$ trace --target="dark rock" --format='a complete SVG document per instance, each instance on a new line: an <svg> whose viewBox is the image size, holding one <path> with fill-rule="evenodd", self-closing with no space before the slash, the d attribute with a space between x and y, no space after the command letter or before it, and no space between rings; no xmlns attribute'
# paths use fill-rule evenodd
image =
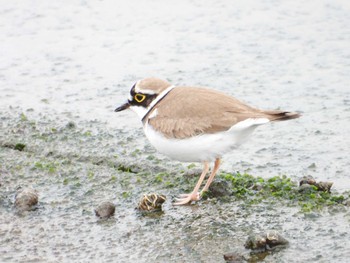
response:
<svg viewBox="0 0 350 263"><path fill-rule="evenodd" d="M108 218L114 215L115 211L115 205L113 203L109 202L102 202L95 210L95 215L101 218Z"/></svg>
<svg viewBox="0 0 350 263"><path fill-rule="evenodd" d="M76 128L76 124L72 121L71 121L66 124L66 128L71 129L72 129Z"/></svg>
<svg viewBox="0 0 350 263"><path fill-rule="evenodd" d="M210 196L215 197L219 197L228 196L232 194L232 183L228 181L222 180L218 179L220 180L213 181L210 186L209 188L209 192Z"/></svg>
<svg viewBox="0 0 350 263"><path fill-rule="evenodd" d="M166 200L166 196L153 193L154 194L148 194L143 196L140 201L137 208L142 211L149 211L147 212L153 211L157 211L161 210L162 206L162 205Z"/></svg>
<svg viewBox="0 0 350 263"><path fill-rule="evenodd" d="M226 262L227 263L238 263L245 262L245 260L244 256L240 254L235 252L230 252L232 253L228 253L224 255L224 259Z"/></svg>
<svg viewBox="0 0 350 263"><path fill-rule="evenodd" d="M35 206L38 202L38 194L36 190L29 188L21 188L17 190L15 198L15 207L21 211L27 211L32 210L33 206Z"/></svg>

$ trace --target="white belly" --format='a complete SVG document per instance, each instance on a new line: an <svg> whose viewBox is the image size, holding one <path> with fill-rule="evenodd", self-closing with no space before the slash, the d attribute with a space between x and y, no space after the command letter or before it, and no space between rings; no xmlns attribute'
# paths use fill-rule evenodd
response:
<svg viewBox="0 0 350 263"><path fill-rule="evenodd" d="M145 133L151 144L161 153L173 159L186 162L195 162L212 161L217 158L221 158L224 154L232 150L245 141L251 134L257 126L269 122L269 120L264 118L259 119L248 119L237 124L232 127L227 131L211 134L205 134L185 139L170 139L166 138L161 134L153 129L151 125L145 124L144 129Z"/></svg>

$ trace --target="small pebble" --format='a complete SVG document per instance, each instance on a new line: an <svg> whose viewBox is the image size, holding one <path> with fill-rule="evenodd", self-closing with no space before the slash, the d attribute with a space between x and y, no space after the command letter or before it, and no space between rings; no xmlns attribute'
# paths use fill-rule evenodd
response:
<svg viewBox="0 0 350 263"><path fill-rule="evenodd" d="M315 186L317 187L319 191L330 192L330 190L333 184L333 182L320 182L322 181L318 182Z"/></svg>
<svg viewBox="0 0 350 263"><path fill-rule="evenodd" d="M113 203L109 202L102 202L95 210L95 215L101 218L108 218L114 215L115 211L115 205Z"/></svg>
<svg viewBox="0 0 350 263"><path fill-rule="evenodd" d="M15 204L16 208L22 211L28 211L32 209L38 202L38 195L37 191L31 188L19 188L21 189L17 190L15 198Z"/></svg>
<svg viewBox="0 0 350 263"><path fill-rule="evenodd" d="M277 231L271 230L272 231L267 231L266 236L267 249L270 250L277 246L286 245L289 243L285 238L280 235Z"/></svg>
<svg viewBox="0 0 350 263"><path fill-rule="evenodd" d="M271 230L261 234L249 236L244 246L248 249L262 251L272 250L276 248L278 246L284 246L288 244L289 242L278 233L277 231Z"/></svg>
<svg viewBox="0 0 350 263"><path fill-rule="evenodd" d="M309 176L306 176L301 179L299 183L300 189L304 188L304 189L308 188L305 186L309 185L313 185L316 186L318 191L330 192L330 190L333 184L333 182L325 182L319 181L321 182L316 182L316 181L313 177ZM299 190L302 192L304 192L304 190Z"/></svg>
<svg viewBox="0 0 350 263"><path fill-rule="evenodd" d="M299 183L299 186L301 186L305 184L311 185L315 185L316 184L316 180L311 176L306 176L302 178Z"/></svg>

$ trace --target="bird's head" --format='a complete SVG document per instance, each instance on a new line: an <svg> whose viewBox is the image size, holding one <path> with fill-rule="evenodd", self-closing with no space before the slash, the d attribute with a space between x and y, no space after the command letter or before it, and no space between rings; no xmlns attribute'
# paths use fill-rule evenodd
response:
<svg viewBox="0 0 350 263"><path fill-rule="evenodd" d="M152 102L157 99L158 96L171 87L171 84L167 81L156 78L148 78L137 81L130 90L130 94L128 98L127 102L115 109L115 112L119 112L125 110L129 108L136 112L141 119L145 116L152 106Z"/></svg>

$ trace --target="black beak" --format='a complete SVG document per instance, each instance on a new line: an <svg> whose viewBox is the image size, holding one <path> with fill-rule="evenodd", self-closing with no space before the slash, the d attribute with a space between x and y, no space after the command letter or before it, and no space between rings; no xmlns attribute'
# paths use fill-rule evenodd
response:
<svg viewBox="0 0 350 263"><path fill-rule="evenodd" d="M118 112L128 109L130 106L129 102L127 102L125 103L117 108L116 107L115 112Z"/></svg>

